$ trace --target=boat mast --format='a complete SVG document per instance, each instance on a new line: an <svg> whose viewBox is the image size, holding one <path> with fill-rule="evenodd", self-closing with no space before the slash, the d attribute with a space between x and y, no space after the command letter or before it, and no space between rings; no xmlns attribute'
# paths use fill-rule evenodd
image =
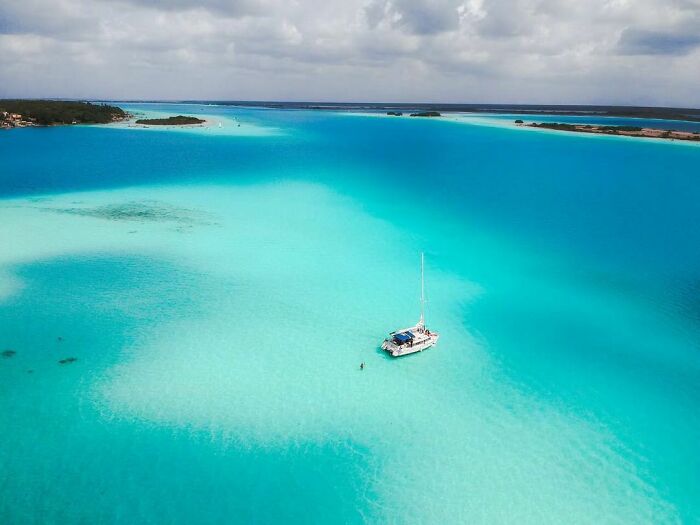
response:
<svg viewBox="0 0 700 525"><path fill-rule="evenodd" d="M424 305L425 301L424 294L424 252L421 252L421 297L420 301L421 305L421 312L419 324L424 326Z"/></svg>

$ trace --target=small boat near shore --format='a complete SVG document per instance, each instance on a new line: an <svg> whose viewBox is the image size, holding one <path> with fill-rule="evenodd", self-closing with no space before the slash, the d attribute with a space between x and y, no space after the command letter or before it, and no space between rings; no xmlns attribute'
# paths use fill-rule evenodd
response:
<svg viewBox="0 0 700 525"><path fill-rule="evenodd" d="M395 331L390 333L388 338L382 343L381 348L386 351L394 357L398 357L422 351L435 345L439 338L439 334L428 329L425 324L424 306L425 302L424 289L424 254L421 252L421 300L420 298L421 309L420 318L417 324L411 327Z"/></svg>

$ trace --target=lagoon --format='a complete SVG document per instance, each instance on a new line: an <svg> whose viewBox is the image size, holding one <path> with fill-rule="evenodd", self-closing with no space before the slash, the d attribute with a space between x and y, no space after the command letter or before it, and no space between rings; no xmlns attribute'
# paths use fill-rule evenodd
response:
<svg viewBox="0 0 700 525"><path fill-rule="evenodd" d="M17 352L0 364L0 514L10 523L661 523L694 522L700 517L698 484L700 428L700 339L697 294L700 272L698 146L535 132L505 126L497 119L422 120L311 111L220 106L140 104L124 107L147 115L184 114L221 122L223 127L143 129L126 125L13 130L0 135L0 243L0 346ZM418 320L419 252L425 251L429 326L441 332L439 345L427 352L393 361L378 350L387 331ZM57 361L71 357L79 360L61 367Z"/></svg>

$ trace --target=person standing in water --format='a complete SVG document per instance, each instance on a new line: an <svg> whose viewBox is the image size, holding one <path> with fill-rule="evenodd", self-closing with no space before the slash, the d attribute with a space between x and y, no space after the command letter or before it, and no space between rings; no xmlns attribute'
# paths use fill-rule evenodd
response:
<svg viewBox="0 0 700 525"><path fill-rule="evenodd" d="M360 369L363 370L365 366L364 362L363 361L360 365Z"/></svg>

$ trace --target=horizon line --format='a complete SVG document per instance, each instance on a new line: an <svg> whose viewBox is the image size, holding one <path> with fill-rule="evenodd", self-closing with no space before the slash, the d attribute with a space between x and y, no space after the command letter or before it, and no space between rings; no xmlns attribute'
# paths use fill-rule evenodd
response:
<svg viewBox="0 0 700 525"><path fill-rule="evenodd" d="M349 101L289 100L271 99L265 100L243 99L217 99L213 98L193 99L118 98L102 97L20 97L2 96L0 100L33 100L103 102L128 103L164 103L181 104L192 103L261 105L270 104L333 106L376 106L387 107L391 106L402 107L489 107L578 108L619 108L642 109L667 109L700 111L700 107L682 106L648 105L620 104L592 104L570 103L566 104L538 103L450 102L422 102L416 101L408 102L386 101Z"/></svg>

